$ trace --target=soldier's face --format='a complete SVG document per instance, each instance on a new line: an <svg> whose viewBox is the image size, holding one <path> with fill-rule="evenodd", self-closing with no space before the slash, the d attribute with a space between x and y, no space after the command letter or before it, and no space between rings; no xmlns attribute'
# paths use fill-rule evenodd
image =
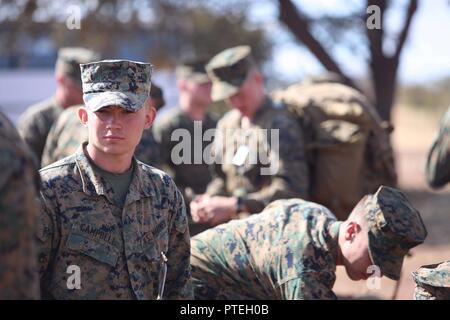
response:
<svg viewBox="0 0 450 320"><path fill-rule="evenodd" d="M212 83L198 83L194 81L184 80L179 80L178 85L181 94L180 99L186 99L185 104L194 106L199 107L208 107L211 103L211 91Z"/></svg>
<svg viewBox="0 0 450 320"><path fill-rule="evenodd" d="M353 280L364 280L372 275L367 272L369 267L373 264L370 257L368 246L368 236L366 230L360 226L357 222L349 222L345 229L345 236L344 234L345 241L341 248L343 258L343 262L348 276Z"/></svg>
<svg viewBox="0 0 450 320"><path fill-rule="evenodd" d="M102 153L114 155L128 155L132 156L136 147L139 143L144 129L148 129L152 125L155 115L155 111L153 108L145 107L136 112L131 112L126 110L119 106L109 106L101 109L96 112L90 112L83 108L85 112L81 111L80 121L88 127L89 135L89 144L93 145L95 149Z"/></svg>

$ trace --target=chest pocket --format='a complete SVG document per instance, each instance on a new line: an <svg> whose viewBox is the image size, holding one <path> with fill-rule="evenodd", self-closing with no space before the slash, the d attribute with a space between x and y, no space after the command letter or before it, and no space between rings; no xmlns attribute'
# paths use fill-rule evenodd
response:
<svg viewBox="0 0 450 320"><path fill-rule="evenodd" d="M110 265L111 267L115 267L119 256L119 252L117 248L112 245L105 242L90 238L90 237L82 233L78 232L71 232L68 238L66 246L71 251L80 253L90 257L100 262Z"/></svg>
<svg viewBox="0 0 450 320"><path fill-rule="evenodd" d="M164 254L167 254L168 246L168 236L167 229L165 221L161 221L153 230L145 235L145 242L143 246L143 252L149 262L161 261L161 252L164 252Z"/></svg>

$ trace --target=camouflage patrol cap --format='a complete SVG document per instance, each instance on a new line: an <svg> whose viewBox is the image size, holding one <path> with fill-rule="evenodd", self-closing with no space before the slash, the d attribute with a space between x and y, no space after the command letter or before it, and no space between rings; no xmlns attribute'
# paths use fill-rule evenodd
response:
<svg viewBox="0 0 450 320"><path fill-rule="evenodd" d="M206 69L213 83L211 97L213 101L223 100L232 96L239 92L240 87L246 79L249 71L254 64L251 55L251 50L250 46L239 46L227 49L219 53L210 60L206 67Z"/></svg>
<svg viewBox="0 0 450 320"><path fill-rule="evenodd" d="M411 274L416 284L414 295L414 299L419 300L450 300L450 260L437 264L423 266Z"/></svg>
<svg viewBox="0 0 450 320"><path fill-rule="evenodd" d="M81 69L83 86L83 98L86 108L94 112L106 106L113 105L118 105L130 111L135 112L142 108L150 93L151 83L152 65L149 63L145 63L126 60L105 60L81 65Z"/></svg>
<svg viewBox="0 0 450 320"><path fill-rule="evenodd" d="M368 229L369 253L373 263L380 267L382 273L393 280L399 279L404 257L410 249L424 242L427 235L426 229L418 211L412 206L406 198L399 190L389 187L381 186L375 194L368 196L364 203L365 209L365 218L368 222Z"/></svg>
<svg viewBox="0 0 450 320"><path fill-rule="evenodd" d="M176 76L180 79L184 79L195 82L200 84L212 82L211 81L206 71L205 66L208 60L206 59L192 59L185 61L176 68Z"/></svg>
<svg viewBox="0 0 450 320"><path fill-rule="evenodd" d="M58 50L58 55L55 68L57 72L61 72L69 76L77 82L81 88L82 85L80 69L80 64L88 63L100 60L100 54L94 51L85 48L79 47L63 47Z"/></svg>

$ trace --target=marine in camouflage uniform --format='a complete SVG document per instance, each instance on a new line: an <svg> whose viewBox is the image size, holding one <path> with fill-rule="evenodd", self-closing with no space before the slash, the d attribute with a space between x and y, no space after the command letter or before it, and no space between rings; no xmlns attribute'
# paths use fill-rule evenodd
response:
<svg viewBox="0 0 450 320"><path fill-rule="evenodd" d="M41 166L43 167L69 156L76 152L79 147L83 142L88 141L88 130L81 123L78 117L77 112L82 105L71 107L63 111L53 125L48 135L45 147L43 152ZM159 168L162 166L162 162L159 145L155 140L152 129L144 130L140 144L136 147L135 156L141 161L154 167ZM152 105L158 110L164 105L162 90L152 83L150 95L150 102L156 102Z"/></svg>
<svg viewBox="0 0 450 320"><path fill-rule="evenodd" d="M450 300L450 260L436 264L423 266L411 274L416 284L414 295L414 300Z"/></svg>
<svg viewBox="0 0 450 320"><path fill-rule="evenodd" d="M299 197L304 199L308 198L309 176L305 154L303 133L298 123L283 106L276 106L265 92L262 76L255 66L249 46L240 46L225 50L213 57L206 67L213 83L212 92L213 101L225 100L234 108L220 119L217 127L218 131L213 142L212 152L215 159L213 180L208 186L206 193L209 196L227 196L217 207L229 207L235 201L235 208L227 210L229 216L240 212L257 213L272 201L277 199ZM198 215L201 222L203 216L208 215L208 204L202 204L200 199L198 203L191 203L191 210L194 217ZM214 224L230 220L222 219ZM253 115L247 114L251 108Z"/></svg>
<svg viewBox="0 0 450 320"><path fill-rule="evenodd" d="M190 248L186 212L182 196L170 177L163 172L147 165L132 157L132 150L122 155L130 158L129 170L117 175L96 163L93 149L99 141L90 141L81 146L76 153L41 170L42 184L41 200L43 209L38 233L41 286L43 298L70 299L179 299L192 297L189 260ZM85 106L82 118L86 120L89 130L102 131L103 126L114 134L123 135L127 149L130 142L135 146L139 143L136 132L145 128L130 124L142 125L140 115L145 115L145 127L149 127L154 118L154 112L142 108L150 92L151 64L122 60L105 60L81 65ZM68 287L68 268L73 264L81 269L81 289ZM114 165L113 151L104 151L103 155L111 158L109 164ZM103 141L105 145L112 150L120 143ZM115 177L124 176L129 182L115 183ZM119 121L113 112L122 112ZM137 141L126 138L127 133ZM98 132L96 139L103 140Z"/></svg>
<svg viewBox="0 0 450 320"><path fill-rule="evenodd" d="M0 176L0 300L9 299L39 299L39 280L37 270L37 254L34 240L35 228L39 212L39 207L36 201L39 178L30 153L11 122L0 111L0 165L1 169Z"/></svg>
<svg viewBox="0 0 450 320"><path fill-rule="evenodd" d="M81 78L79 64L99 60L99 54L87 49L74 47L68 47L59 49L55 68L55 72L57 80L57 92L53 97L29 107L26 111L20 118L18 124L19 133L34 154L35 158L36 164L40 166L43 150L46 142L47 136L53 124L64 109L74 105L82 103L82 99Z"/></svg>
<svg viewBox="0 0 450 320"><path fill-rule="evenodd" d="M362 199L348 220L340 223L326 207L299 199L279 200L272 203L261 212L242 220L235 220L206 231L192 238L191 266L195 297L199 299L336 299L332 290L335 280L336 265L344 265L349 276L354 280L367 279L367 266L374 264L379 266L381 273L394 280L399 280L404 255L413 247L423 242L426 236L426 230L418 212L409 204L407 199L398 190L387 187L380 187L376 193ZM368 238L366 245L357 249L350 254L349 245L357 247L359 243L354 236L347 235L349 228L354 228L357 214L365 220L367 228L363 228L359 236ZM351 259L362 251L367 255L367 262L361 264L363 258Z"/></svg>
<svg viewBox="0 0 450 320"><path fill-rule="evenodd" d="M428 183L431 187L436 188L442 187L450 181L450 107L446 113L441 123L439 132L433 143L428 155L426 167L426 175Z"/></svg>
<svg viewBox="0 0 450 320"><path fill-rule="evenodd" d="M182 190L186 188L191 188L195 195L204 193L208 184L211 180L211 176L208 165L201 158L201 163L195 163L194 154L196 150L194 144L199 144L198 152L202 153L209 142L203 142L200 135L200 141L194 141L196 134L194 131L195 126L194 121L197 121L197 125L201 130L201 134L207 130L216 128L217 121L206 111L210 104L204 104L201 111L202 119L193 119L189 113L195 106L178 107L171 110L161 118L161 119L155 126L155 136L160 144L163 161L168 167L177 186ZM210 86L210 80L204 68L205 61L200 60L186 62L177 68L177 80L184 83L188 82L192 82L197 86ZM172 160L172 152L175 146L181 142L172 140L172 134L176 129L180 129L190 134L192 138L190 142L191 152L191 156L188 163L175 164ZM194 95L195 93L188 92L189 95ZM209 93L209 88L204 90ZM180 91L185 90L181 87ZM195 101L195 97L191 99Z"/></svg>

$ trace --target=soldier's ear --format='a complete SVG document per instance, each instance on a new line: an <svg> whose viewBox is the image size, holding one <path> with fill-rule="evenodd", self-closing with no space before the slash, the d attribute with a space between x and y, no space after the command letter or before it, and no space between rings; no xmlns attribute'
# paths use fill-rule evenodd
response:
<svg viewBox="0 0 450 320"><path fill-rule="evenodd" d="M146 110L145 115L145 129L149 129L152 125L155 119L156 115L156 110L154 107L150 106L146 106L145 109Z"/></svg>
<svg viewBox="0 0 450 320"><path fill-rule="evenodd" d="M80 121L83 126L87 127L88 117L88 112L86 108L84 107L80 107L78 110L77 114Z"/></svg>

